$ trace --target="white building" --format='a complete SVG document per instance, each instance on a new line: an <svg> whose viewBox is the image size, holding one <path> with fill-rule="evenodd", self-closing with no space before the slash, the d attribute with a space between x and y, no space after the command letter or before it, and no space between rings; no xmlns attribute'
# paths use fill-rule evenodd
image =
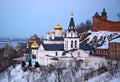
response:
<svg viewBox="0 0 120 82"><path fill-rule="evenodd" d="M32 54L36 54L36 59L40 65L47 65L52 64L58 61L62 61L65 65L66 66L70 66L72 63L73 67L75 64L75 60L78 60L83 61L79 64L83 67L87 66L98 67L104 65L102 64L106 65L106 60L104 58L89 56L89 51L85 51L81 49L80 48L81 44L79 44L79 40L76 29L74 22L73 15L73 14L72 12L70 21L67 32L64 32L62 31L63 27L59 24L56 25L53 32L49 32L49 31L45 34L47 34L47 39L43 40L43 42L38 49L36 53L36 50L32 50ZM37 43L34 43L34 47L35 45ZM38 47L38 45L35 46Z"/></svg>

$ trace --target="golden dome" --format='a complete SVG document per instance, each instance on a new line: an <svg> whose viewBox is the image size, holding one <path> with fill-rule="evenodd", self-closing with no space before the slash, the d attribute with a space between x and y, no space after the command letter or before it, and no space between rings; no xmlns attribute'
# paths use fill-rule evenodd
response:
<svg viewBox="0 0 120 82"><path fill-rule="evenodd" d="M55 27L55 30L62 30L62 26L59 24L58 23Z"/></svg>
<svg viewBox="0 0 120 82"><path fill-rule="evenodd" d="M38 49L39 47L39 46L36 41L35 39L33 43L31 46L32 49Z"/></svg>
<svg viewBox="0 0 120 82"><path fill-rule="evenodd" d="M62 32L62 34L65 34L65 32Z"/></svg>
<svg viewBox="0 0 120 82"><path fill-rule="evenodd" d="M53 32L50 33L55 34L54 30Z"/></svg>
<svg viewBox="0 0 120 82"><path fill-rule="evenodd" d="M49 30L47 33L46 31L46 34L50 34Z"/></svg>

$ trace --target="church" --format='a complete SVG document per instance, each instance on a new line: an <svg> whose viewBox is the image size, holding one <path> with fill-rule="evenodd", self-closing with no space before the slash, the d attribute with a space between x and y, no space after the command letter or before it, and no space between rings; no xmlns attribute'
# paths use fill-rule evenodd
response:
<svg viewBox="0 0 120 82"><path fill-rule="evenodd" d="M88 66L92 66L97 68L101 66L106 65L106 61L107 61L105 58L99 57L90 56L89 53L89 51L92 50L92 47L87 45L87 47L89 50L85 49L84 51L81 47L81 45L79 40L77 31L75 25L73 16L75 15L72 12L71 15L70 21L68 26L68 30L65 32L63 32L63 28L59 23L55 26L54 31L50 32L49 31L47 32L46 33L47 38L43 40L43 41L40 45L40 46L38 45L36 41L33 41L35 42L31 45L32 51L32 55L36 56L36 61L41 65L46 65L44 66L48 65L56 63L54 62L59 62L61 61L65 67L72 66L76 65L75 64L75 61L79 61L79 65L82 67Z"/></svg>

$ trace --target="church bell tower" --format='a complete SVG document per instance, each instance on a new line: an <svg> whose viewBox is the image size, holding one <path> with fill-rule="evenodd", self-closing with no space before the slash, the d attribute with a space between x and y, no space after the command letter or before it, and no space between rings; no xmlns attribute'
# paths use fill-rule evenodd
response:
<svg viewBox="0 0 120 82"><path fill-rule="evenodd" d="M75 49L79 49L79 38L78 37L76 28L74 22L73 15L75 14L71 13L71 17L70 21L67 32L66 33L66 37L64 39L64 50L69 51L67 50Z"/></svg>

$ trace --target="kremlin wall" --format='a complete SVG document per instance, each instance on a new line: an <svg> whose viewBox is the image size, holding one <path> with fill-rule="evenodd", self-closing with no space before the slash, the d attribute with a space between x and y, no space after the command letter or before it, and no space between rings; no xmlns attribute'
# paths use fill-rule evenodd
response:
<svg viewBox="0 0 120 82"><path fill-rule="evenodd" d="M104 8L102 12L100 16L98 12L97 11L93 17L93 23L91 29L93 31L108 31L115 32L113 31L119 32L120 30L120 21L115 21L117 22L107 20L107 12L105 10Z"/></svg>

